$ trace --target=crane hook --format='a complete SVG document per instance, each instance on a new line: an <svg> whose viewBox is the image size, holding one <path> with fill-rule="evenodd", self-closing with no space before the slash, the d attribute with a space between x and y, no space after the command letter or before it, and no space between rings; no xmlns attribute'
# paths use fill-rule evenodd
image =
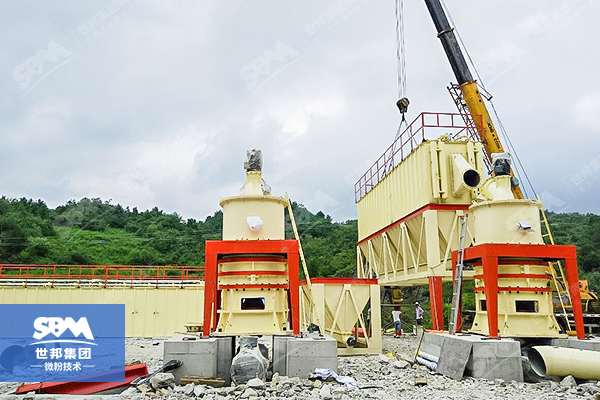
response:
<svg viewBox="0 0 600 400"><path fill-rule="evenodd" d="M399 100L398 100L396 104L399 109L400 113L404 116L408 109L408 105L410 104L409 99L405 97Z"/></svg>

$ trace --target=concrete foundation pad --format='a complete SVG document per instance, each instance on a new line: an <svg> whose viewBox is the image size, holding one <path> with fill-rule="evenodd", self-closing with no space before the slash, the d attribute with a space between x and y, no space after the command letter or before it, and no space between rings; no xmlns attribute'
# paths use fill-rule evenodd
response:
<svg viewBox="0 0 600 400"><path fill-rule="evenodd" d="M564 347L578 349L583 350L600 351L600 337L595 338L582 340L577 338L557 339L553 339L551 343L553 346L560 347Z"/></svg>
<svg viewBox="0 0 600 400"><path fill-rule="evenodd" d="M463 334L452 335L446 334L425 332L419 350L440 358L440 364L451 365L443 357L453 357L451 349L454 345L455 340L465 341L471 344L471 351L464 370L464 375L480 378L492 379L502 379L508 382L513 380L523 382L523 373L521 359L520 343L511 339L490 339L484 336ZM453 371L454 377L457 371ZM460 346L466 348L469 346Z"/></svg>
<svg viewBox="0 0 600 400"><path fill-rule="evenodd" d="M163 362L166 363L171 360L179 360L183 362L182 366L174 370L170 371L175 377L176 384L179 382L182 375L191 375L214 378L223 378L228 386L231 382L230 369L235 350L235 337L229 336L223 337L199 338L195 336L183 335L177 335L164 342L164 351ZM184 340L192 338L194 340Z"/></svg>
<svg viewBox="0 0 600 400"><path fill-rule="evenodd" d="M277 372L283 376L307 378L310 373L314 372L314 368L327 368L331 369L337 373L337 341L330 336L326 335L320 336L317 334L306 337L273 336L273 373Z"/></svg>

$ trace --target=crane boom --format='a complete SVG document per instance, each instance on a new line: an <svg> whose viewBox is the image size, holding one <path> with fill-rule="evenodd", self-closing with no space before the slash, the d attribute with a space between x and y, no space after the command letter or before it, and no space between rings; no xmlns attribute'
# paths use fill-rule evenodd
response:
<svg viewBox="0 0 600 400"><path fill-rule="evenodd" d="M492 164L492 153L503 153L504 149L498 135L478 88L476 80L474 80L455 35L454 30L450 25L444 10L439 0L424 0L435 25L438 35L459 85L462 95L475 124L488 160ZM512 190L516 199L524 198L523 194L518 184L514 184L517 179L512 179L513 183ZM514 178L514 174L511 168L510 175Z"/></svg>

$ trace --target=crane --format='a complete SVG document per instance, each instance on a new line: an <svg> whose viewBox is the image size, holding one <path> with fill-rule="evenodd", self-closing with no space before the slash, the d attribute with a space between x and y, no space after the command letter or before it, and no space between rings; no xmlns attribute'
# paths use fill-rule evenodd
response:
<svg viewBox="0 0 600 400"><path fill-rule="evenodd" d="M439 0L424 0L435 25L438 35L458 83L459 90L475 125L487 159L487 164L491 166L493 175L511 175L511 189L515 198L520 199L525 198L507 158L495 156L505 152L477 84L470 71L456 37L443 8Z"/></svg>
<svg viewBox="0 0 600 400"><path fill-rule="evenodd" d="M511 189L516 199L523 199L524 196L508 160L498 154L504 153L504 149L478 87L477 82L472 75L459 44L453 29L450 24L440 0L424 0L433 21L439 38L449 61L458 84L450 89L460 110L466 108L472 120L470 124L474 125L478 138L482 143L488 167L493 175L511 175ZM570 328L566 313L565 305L562 301L562 292L568 295L562 266L558 262L556 266L551 263L548 269L553 278L554 283L566 321L566 325ZM600 298L593 290L589 290L587 281L581 279L579 283L582 298L585 302L584 311L589 312L595 312L600 310ZM551 244L555 244L543 209L541 209L546 232L545 237L549 237ZM560 274L556 273L555 266L559 269ZM456 95L463 98L457 100ZM458 93L452 92L457 88Z"/></svg>

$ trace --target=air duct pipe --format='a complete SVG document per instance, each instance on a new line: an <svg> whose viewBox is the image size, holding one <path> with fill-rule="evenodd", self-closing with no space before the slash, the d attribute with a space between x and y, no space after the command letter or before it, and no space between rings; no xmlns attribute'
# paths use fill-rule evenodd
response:
<svg viewBox="0 0 600 400"><path fill-rule="evenodd" d="M503 175L489 178L481 185L480 190L481 193L486 199L494 201L501 200L513 200L514 196L511 189L511 179L510 175Z"/></svg>
<svg viewBox="0 0 600 400"><path fill-rule="evenodd" d="M555 376L564 376L571 375L575 378L590 380L600 380L600 353L595 351L549 346L534 346L528 352L528 357L533 371L541 377L550 375Z"/></svg>
<svg viewBox="0 0 600 400"><path fill-rule="evenodd" d="M471 166L465 158L460 154L451 154L452 164L453 194L459 196L477 187L481 180L479 172Z"/></svg>

